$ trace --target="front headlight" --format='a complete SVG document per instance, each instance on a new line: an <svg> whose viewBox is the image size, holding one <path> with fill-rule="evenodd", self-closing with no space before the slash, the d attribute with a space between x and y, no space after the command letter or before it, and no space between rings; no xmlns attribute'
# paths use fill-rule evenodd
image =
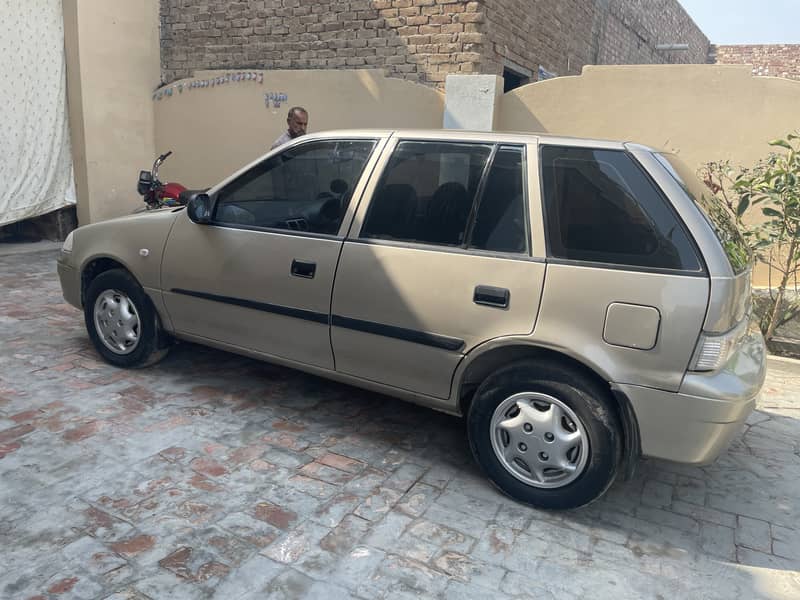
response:
<svg viewBox="0 0 800 600"><path fill-rule="evenodd" d="M73 248L74 232L75 231L71 231L68 235L65 240L62 247L62 252L67 253L71 253Z"/></svg>

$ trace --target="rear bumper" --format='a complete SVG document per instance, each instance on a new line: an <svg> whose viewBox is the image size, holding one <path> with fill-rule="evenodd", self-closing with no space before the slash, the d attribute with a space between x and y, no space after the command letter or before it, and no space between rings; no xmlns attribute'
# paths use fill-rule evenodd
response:
<svg viewBox="0 0 800 600"><path fill-rule="evenodd" d="M722 453L741 430L745 421L755 407L756 399L766 377L766 350L760 331L750 330L724 368L710 374L696 373L687 374L678 393L631 385L620 384L613 386L629 398L639 426L642 455L684 463L701 465L711 463Z"/></svg>

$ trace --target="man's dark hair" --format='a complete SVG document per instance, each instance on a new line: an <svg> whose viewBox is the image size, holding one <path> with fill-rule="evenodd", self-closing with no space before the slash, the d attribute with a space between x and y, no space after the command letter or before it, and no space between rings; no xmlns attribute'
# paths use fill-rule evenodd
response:
<svg viewBox="0 0 800 600"><path fill-rule="evenodd" d="M287 118L291 119L294 116L295 112L300 112L305 114L309 114L308 113L303 107L299 106L296 106L289 109Z"/></svg>

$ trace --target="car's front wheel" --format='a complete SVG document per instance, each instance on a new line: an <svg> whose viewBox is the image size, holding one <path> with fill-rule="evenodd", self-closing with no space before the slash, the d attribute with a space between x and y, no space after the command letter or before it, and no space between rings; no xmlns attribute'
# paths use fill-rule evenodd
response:
<svg viewBox="0 0 800 600"><path fill-rule="evenodd" d="M89 285L84 300L84 319L90 338L99 354L109 363L122 367L141 367L155 363L166 355L168 348L164 345L157 314L145 292L136 280L126 270L114 269L99 274Z"/></svg>
<svg viewBox="0 0 800 600"><path fill-rule="evenodd" d="M468 412L467 421L470 443L475 458L492 482L512 498L540 508L567 509L584 505L601 496L614 480L621 451L620 426L607 391L581 372L557 362L522 361L500 370L489 376L477 390Z"/></svg>

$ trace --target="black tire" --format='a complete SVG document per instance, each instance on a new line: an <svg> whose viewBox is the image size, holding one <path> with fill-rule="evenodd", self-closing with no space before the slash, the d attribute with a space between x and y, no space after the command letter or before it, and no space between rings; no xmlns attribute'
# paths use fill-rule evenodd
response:
<svg viewBox="0 0 800 600"><path fill-rule="evenodd" d="M165 357L168 351L167 337L161 329L158 317L151 301L137 281L124 269L113 269L102 273L90 282L84 300L84 319L89 336L97 352L109 363L116 366L130 368L144 367L154 364ZM97 330L94 317L94 307L99 296L109 290L113 290L123 293L133 305L138 316L138 342L133 350L126 354L117 353L107 347L101 339L101 335Z"/></svg>
<svg viewBox="0 0 800 600"><path fill-rule="evenodd" d="M497 371L488 377L477 390L467 413L467 425L470 444L474 457L489 479L503 492L516 500L542 509L569 509L585 505L600 497L614 481L621 454L621 441L619 420L608 391L580 371L554 361L535 361L527 360L515 363ZM588 438L588 453L584 466L577 477L560 487L542 488L527 483L514 476L498 457L492 445L492 418L495 411L505 400L516 394L533 392L547 395L560 401L576 414Z"/></svg>

